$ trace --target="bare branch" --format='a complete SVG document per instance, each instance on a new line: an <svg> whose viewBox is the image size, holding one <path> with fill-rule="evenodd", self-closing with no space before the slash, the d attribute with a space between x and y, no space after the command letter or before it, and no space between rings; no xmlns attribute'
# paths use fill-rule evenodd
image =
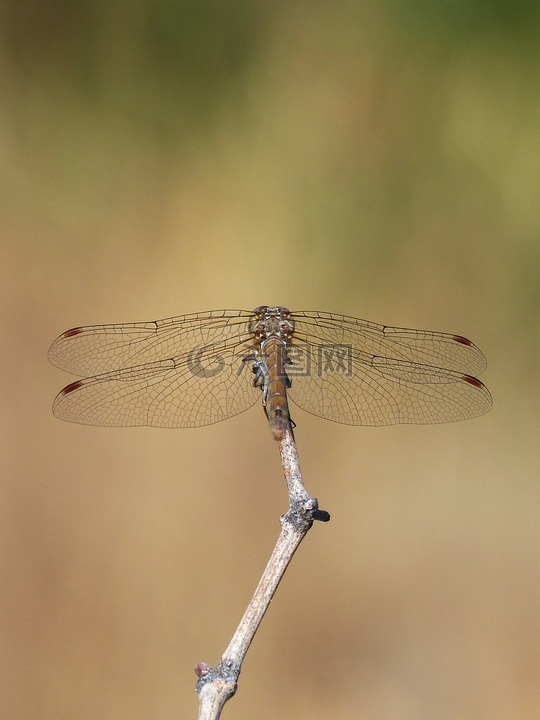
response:
<svg viewBox="0 0 540 720"><path fill-rule="evenodd" d="M314 519L325 521L330 520L327 512L318 510L317 500L310 497L304 487L293 432L289 425L279 445L282 465L289 493L289 509L281 518L281 531L273 552L252 598L227 648L223 654L215 669L203 663L197 664L196 671L200 679L197 684L197 690L199 694L199 720L217 720L226 701L234 695L244 658L264 615L294 553L312 525Z"/></svg>

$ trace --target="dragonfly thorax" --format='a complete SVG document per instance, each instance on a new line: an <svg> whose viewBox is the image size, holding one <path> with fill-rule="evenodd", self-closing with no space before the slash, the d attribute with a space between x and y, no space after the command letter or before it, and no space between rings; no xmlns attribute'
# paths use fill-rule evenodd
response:
<svg viewBox="0 0 540 720"><path fill-rule="evenodd" d="M290 312L287 308L280 306L275 307L263 306L259 306L253 312L249 324L249 331L260 341L272 337L278 337L284 340L289 340L294 332L295 326Z"/></svg>

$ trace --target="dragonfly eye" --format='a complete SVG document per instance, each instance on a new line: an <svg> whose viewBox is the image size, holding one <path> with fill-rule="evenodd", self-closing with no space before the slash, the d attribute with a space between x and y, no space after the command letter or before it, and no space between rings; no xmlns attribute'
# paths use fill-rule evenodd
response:
<svg viewBox="0 0 540 720"><path fill-rule="evenodd" d="M255 308L252 313L252 322L256 322L259 321L264 318L268 310L268 306L260 306L256 308Z"/></svg>
<svg viewBox="0 0 540 720"><path fill-rule="evenodd" d="M250 320L248 324L248 331L254 335L259 341L264 339L264 328L261 323L264 319L267 312L268 308L267 306L259 306L253 310Z"/></svg>

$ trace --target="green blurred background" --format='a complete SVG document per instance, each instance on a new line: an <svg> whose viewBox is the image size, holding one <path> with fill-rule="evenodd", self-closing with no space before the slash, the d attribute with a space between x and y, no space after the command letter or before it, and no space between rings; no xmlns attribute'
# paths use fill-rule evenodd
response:
<svg viewBox="0 0 540 720"><path fill-rule="evenodd" d="M275 542L287 498L276 450L260 407L220 425L197 430L107 429L64 424L49 409L56 391L73 379L47 364L47 347L61 331L82 324L137 321L217 308L275 304L349 314L384 323L460 333L472 338L488 356L487 382L496 403L490 415L466 423L431 427L349 428L295 412L300 456L308 489L333 516L330 525L316 525L296 556L246 659L238 693L223 713L232 718L532 720L540 716L539 344L540 274L540 5L532 0L467 3L462 0L381 2L127 2L3 0L0 6L0 168L2 364L1 641L3 718L135 720L196 717L195 662L215 664L233 632Z"/></svg>

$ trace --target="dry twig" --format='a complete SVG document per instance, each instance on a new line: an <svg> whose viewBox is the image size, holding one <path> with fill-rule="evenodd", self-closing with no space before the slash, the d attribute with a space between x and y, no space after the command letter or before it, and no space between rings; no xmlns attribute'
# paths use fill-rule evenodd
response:
<svg viewBox="0 0 540 720"><path fill-rule="evenodd" d="M309 496L305 488L300 470L298 456L292 429L289 425L285 432L283 440L279 441L280 456L289 494L289 509L281 518L281 531L273 552L252 598L228 646L215 668L200 662L196 667L196 672L199 677L197 688L199 695L199 720L218 720L224 705L236 692L238 679L244 658L274 594L293 555L315 520L329 521L329 514L318 509L317 500Z"/></svg>

